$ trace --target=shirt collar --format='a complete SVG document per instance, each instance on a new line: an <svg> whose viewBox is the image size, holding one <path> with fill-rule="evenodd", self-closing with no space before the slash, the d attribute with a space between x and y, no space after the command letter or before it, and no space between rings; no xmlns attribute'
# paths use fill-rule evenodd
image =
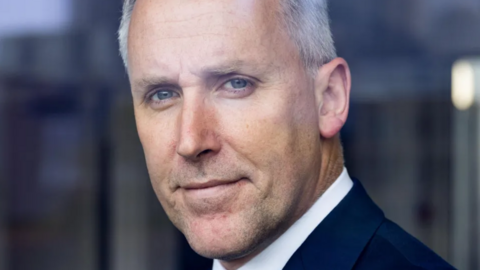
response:
<svg viewBox="0 0 480 270"><path fill-rule="evenodd" d="M314 230L322 221L340 202L345 197L352 187L353 183L345 167L342 173L335 181L320 197L304 215L299 219L283 234L275 241L259 254L237 270L280 270L285 266L290 258ZM219 260L214 260L213 270L226 270L221 264Z"/></svg>
<svg viewBox="0 0 480 270"><path fill-rule="evenodd" d="M365 248L385 219L384 215L380 208L372 201L361 184L358 180L353 180L353 186L349 192L339 204L335 208L308 237L297 251L293 255L283 269L286 270L317 270L320 264L323 269L338 270L352 269L361 255Z"/></svg>

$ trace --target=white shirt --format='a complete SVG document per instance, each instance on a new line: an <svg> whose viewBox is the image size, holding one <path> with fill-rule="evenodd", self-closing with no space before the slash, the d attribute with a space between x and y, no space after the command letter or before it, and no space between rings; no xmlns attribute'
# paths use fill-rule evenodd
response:
<svg viewBox="0 0 480 270"><path fill-rule="evenodd" d="M323 220L340 202L347 194L354 185L345 167L342 173L335 181L321 196L303 216L299 219L283 234L275 241L264 250L237 270L281 270L287 263L290 258L314 230ZM221 264L219 260L214 260L213 270L226 270Z"/></svg>

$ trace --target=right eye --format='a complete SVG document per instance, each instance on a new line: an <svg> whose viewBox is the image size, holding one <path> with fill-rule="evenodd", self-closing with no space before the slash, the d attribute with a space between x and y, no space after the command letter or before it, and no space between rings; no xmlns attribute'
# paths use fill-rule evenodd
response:
<svg viewBox="0 0 480 270"><path fill-rule="evenodd" d="M175 97L179 97L178 93L174 91L170 90L161 90L156 92L150 97L152 101L157 102L161 102Z"/></svg>

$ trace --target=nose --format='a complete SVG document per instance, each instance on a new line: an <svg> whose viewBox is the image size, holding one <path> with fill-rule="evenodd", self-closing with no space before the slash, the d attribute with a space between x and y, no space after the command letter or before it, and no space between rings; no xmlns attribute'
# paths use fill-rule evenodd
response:
<svg viewBox="0 0 480 270"><path fill-rule="evenodd" d="M179 121L179 137L176 150L178 154L186 159L193 161L197 161L207 156L215 154L220 150L221 146L218 136L216 133L216 123L214 113L208 106L204 100L200 97L195 97L188 100L185 97L181 115Z"/></svg>

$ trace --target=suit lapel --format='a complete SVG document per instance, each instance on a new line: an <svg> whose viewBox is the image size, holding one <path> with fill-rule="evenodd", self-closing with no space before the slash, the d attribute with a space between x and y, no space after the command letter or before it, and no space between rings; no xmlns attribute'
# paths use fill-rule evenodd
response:
<svg viewBox="0 0 480 270"><path fill-rule="evenodd" d="M300 269L311 270L323 269L334 270L347 270L352 269L359 256L384 219L384 214L374 203L369 197L364 189L358 180L354 180L354 185L348 194L322 222L317 227L302 245L294 254L283 269L286 270L296 270Z"/></svg>

